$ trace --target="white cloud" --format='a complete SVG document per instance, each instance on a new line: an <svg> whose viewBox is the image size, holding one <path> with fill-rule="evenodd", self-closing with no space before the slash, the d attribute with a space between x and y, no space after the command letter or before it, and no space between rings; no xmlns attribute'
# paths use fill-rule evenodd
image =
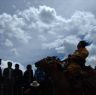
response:
<svg viewBox="0 0 96 95"><path fill-rule="evenodd" d="M0 56L2 59L2 56L10 59L10 58L16 61L16 60L23 63L23 64L27 63L34 62L43 57L48 55L52 55L57 54L56 56L57 56L64 53L66 56L74 51L78 42L83 39L88 41L92 42L92 45L88 47L88 49L90 53L89 60L91 57L92 61L93 56L95 56L96 46L96 20L95 16L91 13L90 12L78 11L74 13L70 19L66 19L63 17L59 16L54 8L52 8L45 6L40 6L39 8L31 7L30 8L23 11L19 11L17 14L13 14L13 15L5 13L0 15L0 53L3 53ZM5 48L6 46L11 48ZM7 52L7 56L6 54Z"/></svg>
<svg viewBox="0 0 96 95"><path fill-rule="evenodd" d="M93 69L96 65L96 56L91 56L91 57L87 59L87 65L89 65L93 67Z"/></svg>
<svg viewBox="0 0 96 95"><path fill-rule="evenodd" d="M58 53L63 53L64 55L65 47L63 46L59 47L57 47L56 50Z"/></svg>
<svg viewBox="0 0 96 95"><path fill-rule="evenodd" d="M44 6L40 6L39 11L39 16L40 20L47 24L49 24L56 20L56 13L54 9L49 7Z"/></svg>

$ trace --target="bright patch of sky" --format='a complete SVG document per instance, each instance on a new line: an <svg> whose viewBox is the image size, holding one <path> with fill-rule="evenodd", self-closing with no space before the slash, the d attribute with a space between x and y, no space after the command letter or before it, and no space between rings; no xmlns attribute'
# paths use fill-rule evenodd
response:
<svg viewBox="0 0 96 95"><path fill-rule="evenodd" d="M0 58L7 60L7 59L12 60L16 62L18 62L25 66L27 64L32 64L42 58L50 55L50 56L54 55L59 57L66 56L74 51L78 42L83 39L92 43L88 48L90 54L87 60L87 64L91 65L94 67L96 64L95 56L96 52L96 25L96 20L95 13L93 7L94 3L91 2L87 0L83 1L77 0L63 0L59 1L53 0L45 1L47 0L32 0L34 1L28 0L29 1L25 0L26 1L20 0L18 1L12 0L9 2L5 2L5 0L3 0L0 4L0 5L3 4L0 9ZM84 8L85 2L87 2L86 6ZM4 8L3 5L7 5ZM73 2L70 1L75 1ZM72 5L77 5L75 6Z"/></svg>

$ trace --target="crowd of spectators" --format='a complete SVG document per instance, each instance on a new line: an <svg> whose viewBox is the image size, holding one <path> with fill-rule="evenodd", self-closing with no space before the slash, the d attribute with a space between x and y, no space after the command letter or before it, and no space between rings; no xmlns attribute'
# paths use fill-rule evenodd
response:
<svg viewBox="0 0 96 95"><path fill-rule="evenodd" d="M40 93L40 88L42 88L42 84L44 84L44 80L46 79L45 77L45 73L41 70L39 69L41 68L37 68L37 70L36 70L34 75L33 73L32 66L33 65L29 64L26 66L26 70L24 72L19 68L19 64L15 64L15 69L12 68L12 62L7 62L8 67L6 69L5 67L3 71L1 67L0 68L0 95L26 95L26 92L27 94L29 89L30 91L30 87L34 89L33 90L36 90L33 88L38 88L39 86L39 91L35 91L37 92L32 91L32 94L34 95L34 94L36 95L37 93L38 92L39 94L40 95L41 91ZM2 63L0 58L0 60L0 66Z"/></svg>

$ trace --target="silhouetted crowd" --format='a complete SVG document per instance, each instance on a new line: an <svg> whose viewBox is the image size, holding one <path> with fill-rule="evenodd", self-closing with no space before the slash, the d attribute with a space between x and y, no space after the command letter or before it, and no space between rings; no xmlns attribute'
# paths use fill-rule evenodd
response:
<svg viewBox="0 0 96 95"><path fill-rule="evenodd" d="M7 63L8 67L3 70L2 69L0 66L0 70L0 95L56 95L54 94L53 93L54 87L56 87L55 83L54 85L54 81L50 75L51 72L49 72L54 70L49 70L51 65L52 69L55 68L54 71L57 70L59 72L61 72L62 76L64 73L65 75L69 80L70 84L72 84L73 92L73 94L71 95L91 95L87 93L90 86L86 84L90 84L93 86L95 82L96 76L96 67L94 71L91 66L85 66L86 60L89 54L89 52L86 48L86 46L89 44L84 41L80 41L77 46L77 48L74 53L67 56L69 57L62 61L60 59L56 59L56 57L51 57L43 59L43 61L35 63L35 65L37 68L35 72L35 74L33 74L32 65L30 64L29 63L26 67L26 69L24 73L19 67L19 64L15 64L15 69L12 68L12 62L9 62ZM49 73L48 72L44 72L47 70L44 70L48 64L50 64L48 68ZM90 83L91 81L86 82L87 78L89 81L90 77L94 82L92 83ZM85 83L85 87L84 90L81 90L83 88L82 83ZM40 66L40 63L43 63L44 67L41 70L42 64ZM80 94L84 91L88 94ZM61 81L55 79L56 82ZM1 58L0 60L0 64L1 66ZM88 87L87 91L85 88ZM44 63L49 63L45 65ZM82 80L86 80L84 81L82 82ZM92 94L92 95L96 95L96 94ZM56 65L53 64L55 63ZM91 93L94 91L90 92ZM57 95L59 95L58 93ZM56 68L57 66L57 69ZM95 89L95 86L94 87ZM75 92L77 93L74 93Z"/></svg>
<svg viewBox="0 0 96 95"><path fill-rule="evenodd" d="M28 95L26 94L30 95L27 93L31 93L33 95L46 95L41 93L44 92L42 93L46 93L46 87L48 91L48 87L51 92L51 87L48 85L50 85L50 81L49 81L50 79L46 76L48 75L44 73L46 72L43 72L38 66L37 69L35 72L35 74L33 74L32 65L30 64L26 66L26 69L24 73L21 69L20 71L19 64L15 64L15 69L12 68L12 62L7 62L8 67L3 70L2 69L0 66L0 70L0 95ZM1 58L0 60L0 64L1 66ZM42 88L43 86L43 90L42 92ZM47 94L50 95L50 94L51 93Z"/></svg>

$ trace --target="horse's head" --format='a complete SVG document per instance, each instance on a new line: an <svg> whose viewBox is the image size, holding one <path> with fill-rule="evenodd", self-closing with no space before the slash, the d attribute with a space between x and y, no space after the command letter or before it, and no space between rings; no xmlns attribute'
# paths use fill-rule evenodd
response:
<svg viewBox="0 0 96 95"><path fill-rule="evenodd" d="M41 60L36 63L35 64L36 67L38 68L38 67L45 71L50 71L59 69L58 68L58 64L60 64L60 61L58 57L57 59L54 55L53 57L48 57Z"/></svg>

